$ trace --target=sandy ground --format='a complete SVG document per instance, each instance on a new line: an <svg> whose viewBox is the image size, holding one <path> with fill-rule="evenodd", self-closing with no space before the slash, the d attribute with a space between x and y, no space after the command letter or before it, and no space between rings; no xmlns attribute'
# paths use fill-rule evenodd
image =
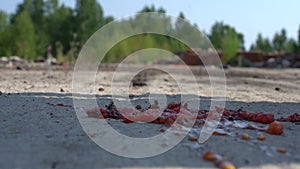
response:
<svg viewBox="0 0 300 169"><path fill-rule="evenodd" d="M263 141L256 141L257 131L238 129L231 131L236 134L248 133L253 139L245 141L235 137L213 136L203 144L191 142L186 138L178 145L166 153L157 156L144 159L133 159L116 156L102 149L91 140L83 130L72 107L53 106L46 103L72 105L73 101L71 84L72 80L72 71L63 71L45 70L41 71L27 70L16 70L0 69L0 136L0 169L10 169L17 168L24 169L41 168L45 169L70 168L76 169L87 168L191 168L216 168L212 163L204 161L200 156L207 151L213 151L223 156L240 168L266 168L275 169L280 168L293 169L300 168L299 123L284 123L285 130L283 134L279 136L265 134L267 139ZM300 70L294 69L283 69L285 70L229 68L225 70L227 79L227 97L226 108L237 109L241 107L245 110L252 112L259 111L273 113L276 117L287 116L300 111L300 85ZM146 86L140 87L130 87L129 91L137 100L132 104L137 104L146 97L150 93L167 94L168 102L177 101L179 93L201 96L202 100L201 104L204 110L208 108L211 94L209 79L199 68L196 79L199 83L200 89L198 93L191 89L182 93L169 75L163 74L157 74L146 79ZM127 124L114 120L108 120L118 131L127 135L145 137L152 135L159 134L160 125L150 124L139 126L135 123ZM97 75L95 88L99 105L103 106L110 102L110 79L114 73L110 71L100 71ZM190 81L189 77L182 76L181 83L188 85ZM279 153L275 150L281 147L285 148L287 153ZM121 80L114 83L123 84ZM144 104L149 104L146 99Z"/></svg>

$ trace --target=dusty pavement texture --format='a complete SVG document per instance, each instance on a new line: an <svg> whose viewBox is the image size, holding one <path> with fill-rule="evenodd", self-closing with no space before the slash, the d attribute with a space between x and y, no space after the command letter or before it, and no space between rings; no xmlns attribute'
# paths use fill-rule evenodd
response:
<svg viewBox="0 0 300 169"><path fill-rule="evenodd" d="M154 157L143 159L129 159L114 155L100 148L88 137L81 127L73 107L56 106L52 104L59 104L72 105L73 99L71 92L72 71L53 71L49 70L39 71L22 71L0 69L0 136L0 169L20 168L21 169L42 168L46 169L69 168L79 169L86 168L216 168L213 164L202 159L201 155L207 151L213 151L223 156L240 168L282 168L293 169L300 168L299 123L284 123L285 130L281 136L265 134L266 141L259 141L255 139L258 133L254 130L235 129L230 132L237 134L249 134L252 140L242 140L235 136L212 136L205 144L200 144L190 141L186 138L178 145L166 153ZM260 111L272 113L277 117L287 116L300 111L300 98L299 94L300 70L286 69L282 70L260 69L249 69L231 68L226 70L227 82L227 97L226 108L237 109L241 107L245 110L251 112ZM168 94L168 102L176 101L178 97L177 87L169 76L161 74L145 82L147 86L137 87L130 87L130 92L136 95L137 102L141 101L141 96L147 96L147 92ZM149 124L141 126L135 123L127 124L112 119L108 122L120 132L128 135L143 137L158 134L161 125ZM101 71L97 77L96 83L97 93L97 100L100 106L110 103L109 80L113 73L108 71ZM209 105L210 97L208 77L199 72L197 79L200 83L200 95L202 99L201 105L205 110ZM283 153L276 152L276 148L285 148L287 152ZM195 94L193 89L183 94ZM183 81L189 81L188 77L182 77ZM146 99L144 104L149 104Z"/></svg>
<svg viewBox="0 0 300 169"><path fill-rule="evenodd" d="M225 69L227 85L227 98L231 100L250 102L264 101L277 102L300 102L299 90L300 78L300 69L277 69L235 68ZM72 76L73 74L71 70L62 71L48 70L36 71L32 70L24 71L0 69L0 78L1 84L0 89L2 93L26 93L30 92L69 93L72 91ZM183 93L179 91L176 83L168 74L160 74L151 78L146 82L147 86L133 88L131 87L129 91L133 94L143 94L148 92L153 93L176 94ZM96 77L95 88L96 94L103 95L111 94L110 87L111 83L110 81L114 74L112 71L99 71ZM210 85L209 79L202 68L200 68L195 70L195 74L199 74L195 77L199 85L199 96L211 96ZM190 80L189 77L182 76L182 84L189 85ZM190 90L182 94L195 94L195 91L192 87ZM127 72L120 72L126 76ZM115 82L124 83L121 81L117 81Z"/></svg>

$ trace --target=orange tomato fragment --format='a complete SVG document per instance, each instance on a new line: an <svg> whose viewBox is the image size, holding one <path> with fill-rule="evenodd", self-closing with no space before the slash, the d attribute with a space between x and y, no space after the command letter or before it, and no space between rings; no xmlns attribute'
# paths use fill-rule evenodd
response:
<svg viewBox="0 0 300 169"><path fill-rule="evenodd" d="M204 153L202 157L204 160L211 161L215 161L217 158L216 154L210 151L209 151L205 153Z"/></svg>
<svg viewBox="0 0 300 169"><path fill-rule="evenodd" d="M266 131L267 133L275 135L281 135L283 133L284 127L282 123L276 121L272 123L271 123L268 127Z"/></svg>
<svg viewBox="0 0 300 169"><path fill-rule="evenodd" d="M204 160L211 161L215 164L215 166L219 168L220 169L236 169L236 167L226 159L219 155L210 151L209 151L205 153L204 153L202 157Z"/></svg>
<svg viewBox="0 0 300 169"><path fill-rule="evenodd" d="M240 138L244 140L250 140L251 137L247 134L243 134L239 136L241 137Z"/></svg>
<svg viewBox="0 0 300 169"><path fill-rule="evenodd" d="M266 137L262 135L258 135L260 136L257 136L257 139L261 141L266 140Z"/></svg>
<svg viewBox="0 0 300 169"><path fill-rule="evenodd" d="M222 169L236 169L236 167L234 165L227 161L222 161L220 164L219 168Z"/></svg>
<svg viewBox="0 0 300 169"><path fill-rule="evenodd" d="M195 142L199 140L197 138L193 136L189 136L188 139L190 141Z"/></svg>
<svg viewBox="0 0 300 169"><path fill-rule="evenodd" d="M282 153L286 153L286 149L284 148L279 148L278 147L277 152Z"/></svg>

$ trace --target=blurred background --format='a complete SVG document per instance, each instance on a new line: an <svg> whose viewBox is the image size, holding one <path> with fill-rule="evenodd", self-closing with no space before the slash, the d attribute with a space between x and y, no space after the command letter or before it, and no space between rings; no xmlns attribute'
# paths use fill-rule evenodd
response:
<svg viewBox="0 0 300 169"><path fill-rule="evenodd" d="M161 0L142 0L134 2L111 0L113 1L93 0L11 0L0 2L0 62L5 65L17 62L40 62L53 64L74 63L82 47L86 41L93 33L104 25L114 20L140 12L158 12L166 15L162 15L166 25L156 25L159 30L169 26L170 31L193 32L202 32L207 35L217 51L223 63L235 66L284 68L289 67L300 68L300 11L296 8L300 7L300 1L293 0L286 2L277 0L273 1L253 1L243 2L235 0L231 1L209 1L205 2L197 1L175 1L169 2ZM204 49L191 49L175 39L165 36L160 36L153 34L140 34L121 41L110 50L104 60L105 63L116 63L124 59L128 55L143 48L160 48L168 50L178 55L186 63L192 65L202 65L201 61L195 54L210 53ZM154 61L158 63L164 63L181 64L175 59L162 58ZM184 23L177 20L174 24L168 15L188 20ZM129 23L140 19L136 17L119 21ZM143 60L143 62L153 61L151 57ZM140 62L138 59L133 62Z"/></svg>

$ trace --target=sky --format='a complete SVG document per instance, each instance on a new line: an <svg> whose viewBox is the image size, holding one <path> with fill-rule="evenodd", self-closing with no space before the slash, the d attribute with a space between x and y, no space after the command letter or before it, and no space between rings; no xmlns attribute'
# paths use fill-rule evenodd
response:
<svg viewBox="0 0 300 169"><path fill-rule="evenodd" d="M226 24L228 24L236 28L237 31L244 34L246 48L248 49L251 44L255 42L258 33L262 33L263 36L271 39L275 33L280 31L283 27L287 30L288 36L297 39L298 33L298 29L300 25L300 0L253 0L249 1L233 0L173 0L98 0L103 9L106 16L110 15L116 18L120 18L132 15L147 5L155 5L156 8L161 7L166 9L168 15L177 16L181 10L190 22L197 24L200 29L209 32L212 25L217 21L222 21ZM0 10L6 11L7 13L11 13L15 12L17 4L23 2L23 0L0 0ZM59 0L67 6L74 7L75 5L75 0Z"/></svg>

